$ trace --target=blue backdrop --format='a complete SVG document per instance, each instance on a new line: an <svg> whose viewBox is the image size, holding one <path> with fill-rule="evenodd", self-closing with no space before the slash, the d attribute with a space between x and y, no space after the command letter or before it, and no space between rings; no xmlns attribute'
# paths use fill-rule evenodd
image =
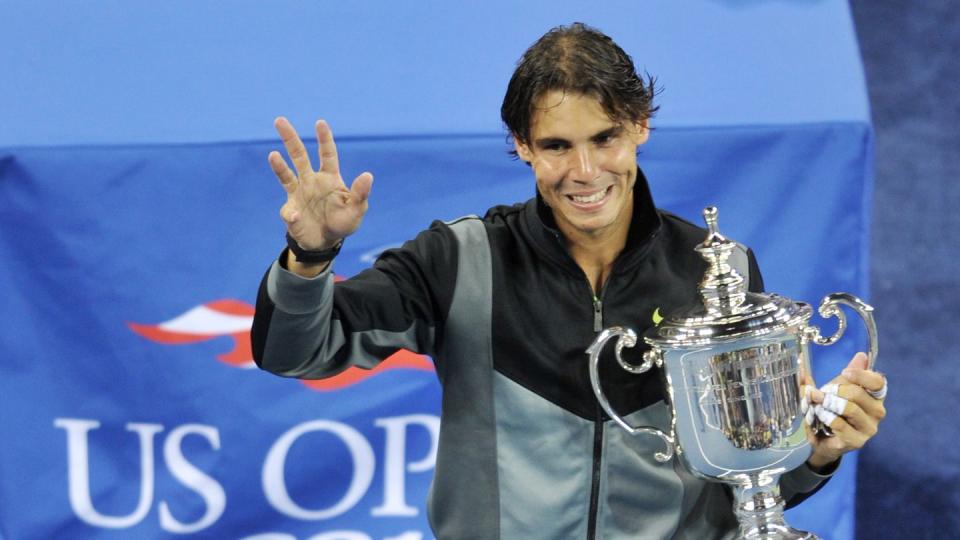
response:
<svg viewBox="0 0 960 540"><path fill-rule="evenodd" d="M349 4L168 2L153 5L36 3L6 8L0 29L0 303L5 319L0 338L0 538L189 538L334 539L429 538L423 507L435 452L440 390L426 360L407 354L391 359L381 371L311 385L270 376L250 368L249 327L258 279L282 246L282 191L266 165L266 153L279 147L271 131L272 117L285 113L306 134L316 117L328 118L337 136L345 177L370 169L376 176L369 215L336 262L336 273L348 277L368 265L377 252L411 237L433 219L448 219L533 195L530 170L510 158L497 109L516 58L549 27L582 19L612 35L663 87L654 134L639 156L659 205L696 221L703 205L718 205L723 232L755 248L769 290L812 303L837 290L867 296L872 136L863 78L848 7L843 1L778 2L702 1L613 2L588 9L575 4L491 2L480 11L433 1L409 6L364 2ZM789 513L793 523L831 538L852 538L855 456L848 457L837 477L817 496ZM854 336L814 353L818 381L833 377L864 341L857 327Z"/></svg>

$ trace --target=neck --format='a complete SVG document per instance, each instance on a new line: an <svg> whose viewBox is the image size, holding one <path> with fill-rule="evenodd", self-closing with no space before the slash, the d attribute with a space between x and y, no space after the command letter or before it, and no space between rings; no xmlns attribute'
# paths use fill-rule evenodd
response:
<svg viewBox="0 0 960 540"><path fill-rule="evenodd" d="M611 271L617 258L626 246L632 215L633 206L632 201L624 210L627 214L626 219L607 230L602 230L589 233L573 230L565 230L563 226L559 227L565 239L570 254L574 260L584 272L592 287L595 295L598 295Z"/></svg>
<svg viewBox="0 0 960 540"><path fill-rule="evenodd" d="M579 249L571 245L571 254L578 265L584 272L590 284L595 295L599 295L603 285L612 270L613 264L619 251L615 253L611 253L604 251L591 251Z"/></svg>

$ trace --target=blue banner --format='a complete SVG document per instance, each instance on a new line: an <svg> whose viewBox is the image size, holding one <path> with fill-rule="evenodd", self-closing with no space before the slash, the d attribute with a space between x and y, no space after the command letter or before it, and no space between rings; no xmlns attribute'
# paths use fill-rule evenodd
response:
<svg viewBox="0 0 960 540"><path fill-rule="evenodd" d="M0 431L0 522L5 538L152 538L178 534L225 538L429 538L423 509L437 443L439 389L429 359L401 352L373 373L353 370L328 381L306 382L281 379L251 368L249 330L258 279L282 247L283 226L276 214L284 195L264 163L272 144L21 150L0 158L0 250L3 311ZM867 168L871 142L868 129L838 125L800 129L658 130L640 158L660 204L695 221L703 205L719 205L725 233L755 248L769 289L811 303L833 290L864 294ZM368 218L337 260L336 273L348 277L368 265L379 251L413 236L433 219L482 212L491 204L527 199L534 189L528 168L508 158L501 136L452 139L342 140L339 145L345 169L372 169L377 175ZM854 459L847 459L838 477L820 494L794 512L793 521L835 539L852 526L851 481ZM863 341L851 338L815 353L815 370L819 380L834 376Z"/></svg>

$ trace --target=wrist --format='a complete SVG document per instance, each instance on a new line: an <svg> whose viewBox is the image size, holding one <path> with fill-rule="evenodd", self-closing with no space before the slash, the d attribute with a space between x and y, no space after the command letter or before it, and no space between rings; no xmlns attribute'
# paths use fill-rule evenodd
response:
<svg viewBox="0 0 960 540"><path fill-rule="evenodd" d="M317 276L325 271L330 266L330 262L318 263L304 263L298 260L295 255L291 250L287 249L282 258L283 262L282 267L291 272L301 277L308 278L312 278Z"/></svg>
<svg viewBox="0 0 960 540"><path fill-rule="evenodd" d="M814 473L826 475L831 474L838 466L840 459L839 457L830 458L830 457L819 456L814 453L806 462L807 465Z"/></svg>
<svg viewBox="0 0 960 540"><path fill-rule="evenodd" d="M319 266L321 270L339 253L343 243L343 239L339 239L332 244L322 246L317 248L305 249L287 232L286 235L286 240L290 257L295 257L296 262L308 266Z"/></svg>

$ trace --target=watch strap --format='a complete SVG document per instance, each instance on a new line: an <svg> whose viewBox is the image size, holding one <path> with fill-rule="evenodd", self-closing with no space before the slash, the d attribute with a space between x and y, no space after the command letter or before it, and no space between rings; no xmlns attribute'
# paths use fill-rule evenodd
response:
<svg viewBox="0 0 960 540"><path fill-rule="evenodd" d="M306 264L319 264L328 262L334 259L338 254L343 244L343 240L338 241L334 246L326 249L316 250L309 250L303 249L291 235L287 231L286 238L288 248L293 252L296 257L297 261Z"/></svg>

